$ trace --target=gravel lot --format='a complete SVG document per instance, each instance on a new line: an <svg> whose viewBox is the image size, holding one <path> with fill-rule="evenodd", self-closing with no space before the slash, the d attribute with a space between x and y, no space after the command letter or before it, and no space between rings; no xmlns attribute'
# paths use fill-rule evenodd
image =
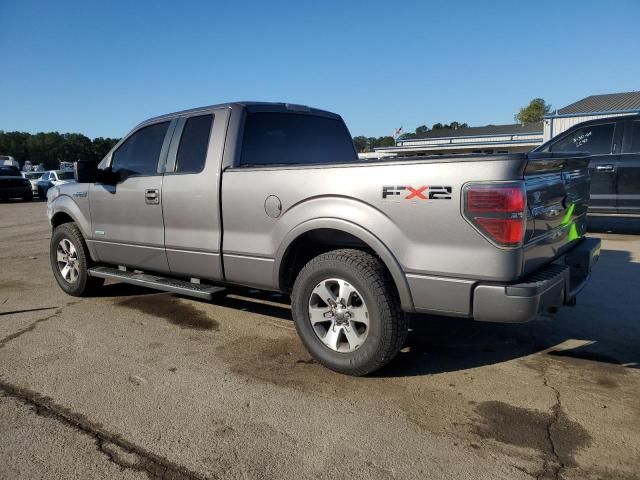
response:
<svg viewBox="0 0 640 480"><path fill-rule="evenodd" d="M49 229L43 203L0 203L0 479L70 478L240 478L322 478L519 479L542 478L587 479L640 479L640 219L594 219L589 228L603 240L603 253L590 284L578 299L578 306L526 325L495 325L452 319L415 316L408 346L391 365L373 377L355 379L335 374L314 363L297 340L285 298L253 291L233 291L211 303L119 284L107 284L101 297L81 299L65 296L55 283L48 262Z"/></svg>

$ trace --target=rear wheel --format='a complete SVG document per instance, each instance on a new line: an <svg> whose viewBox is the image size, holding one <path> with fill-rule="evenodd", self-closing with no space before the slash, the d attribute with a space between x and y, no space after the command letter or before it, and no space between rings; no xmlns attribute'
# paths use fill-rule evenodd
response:
<svg viewBox="0 0 640 480"><path fill-rule="evenodd" d="M368 374L380 368L393 359L405 342L408 329L408 320L400 308L399 301L393 282L384 266L378 258L366 252L349 249L341 249L322 254L314 258L301 270L295 282L292 294L292 310L297 331L307 349L316 360L334 371L355 376Z"/></svg>
<svg viewBox="0 0 640 480"><path fill-rule="evenodd" d="M104 283L103 279L88 276L88 270L91 261L85 242L79 229L75 223L65 223L55 228L50 242L50 260L55 279L60 287L67 293L74 296L86 296L99 287Z"/></svg>
<svg viewBox="0 0 640 480"><path fill-rule="evenodd" d="M26 202L31 202L33 199L33 194L30 190L29 192L23 195L22 199Z"/></svg>

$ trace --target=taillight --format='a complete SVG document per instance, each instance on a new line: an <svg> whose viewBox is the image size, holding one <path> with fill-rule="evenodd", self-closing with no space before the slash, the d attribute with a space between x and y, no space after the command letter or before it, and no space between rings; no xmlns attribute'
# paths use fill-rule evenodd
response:
<svg viewBox="0 0 640 480"><path fill-rule="evenodd" d="M466 219L481 233L490 240L500 246L509 247L516 247L522 245L525 231L525 222L526 200L524 186L520 184L516 185L486 184L471 184L464 187L463 213Z"/></svg>

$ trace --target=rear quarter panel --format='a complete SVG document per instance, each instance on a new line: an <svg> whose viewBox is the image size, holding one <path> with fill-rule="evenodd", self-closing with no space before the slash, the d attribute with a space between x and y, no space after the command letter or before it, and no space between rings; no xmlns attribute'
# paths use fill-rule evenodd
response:
<svg viewBox="0 0 640 480"><path fill-rule="evenodd" d="M503 156L493 160L463 159L456 161L431 160L350 165L228 169L223 173L222 192L222 205L224 232L223 247L225 274L228 281L277 288L278 268L276 259L280 248L290 232L300 225L313 219L337 219L352 223L370 232L388 248L405 273L475 279L508 280L518 277L522 266L522 250L501 250L483 238L461 215L461 188L467 181L495 181L521 179L525 161L522 157ZM384 187L451 187L451 196L447 199L423 199L418 196L408 200L409 190L401 190L401 194L384 199L382 193ZM282 205L282 214L277 218L269 217L265 210L265 201L270 195L278 196Z"/></svg>

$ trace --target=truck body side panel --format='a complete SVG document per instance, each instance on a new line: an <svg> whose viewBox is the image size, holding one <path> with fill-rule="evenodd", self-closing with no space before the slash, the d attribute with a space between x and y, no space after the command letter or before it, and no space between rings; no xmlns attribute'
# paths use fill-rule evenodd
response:
<svg viewBox="0 0 640 480"><path fill-rule="evenodd" d="M490 158L482 157L478 161L442 162L434 160L344 165L305 166L270 168L233 168L225 171L222 186L222 207L225 232L222 252L257 260L274 259L280 245L288 232L303 222L317 218L333 218L353 223L374 234L392 253L406 274L508 281L522 275L522 250L498 249L478 233L461 216L461 188L466 180L483 181L520 180L526 160L523 156L507 156ZM250 278L244 278L247 270L239 271L225 261L226 278L241 283L252 283ZM264 201L271 196L277 197L283 208L277 219L266 214ZM279 288L272 280L270 288Z"/></svg>
<svg viewBox="0 0 640 480"><path fill-rule="evenodd" d="M173 274L211 280L223 280L223 274L220 250L222 231L219 206L221 162L224 148L229 108L198 112L198 114L212 113L214 116L205 165L201 172L187 173L175 173L168 171L164 175L162 200L165 248L170 269ZM169 170L173 169L184 123L184 118L178 124L169 151L167 164Z"/></svg>

